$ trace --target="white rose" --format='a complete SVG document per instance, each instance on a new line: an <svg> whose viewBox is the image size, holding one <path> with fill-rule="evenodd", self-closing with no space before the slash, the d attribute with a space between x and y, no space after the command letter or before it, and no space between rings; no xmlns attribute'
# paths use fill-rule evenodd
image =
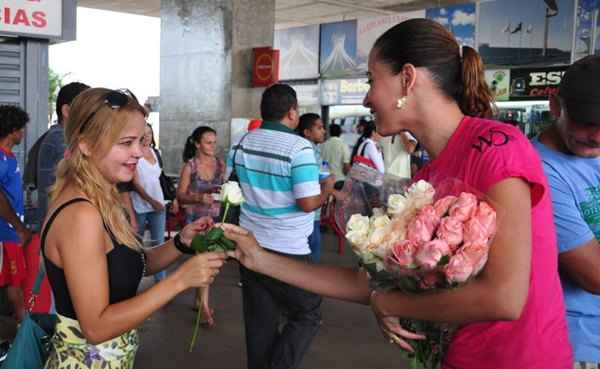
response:
<svg viewBox="0 0 600 369"><path fill-rule="evenodd" d="M347 226L347 232L357 232L366 235L369 230L369 217L358 214L353 214L348 221Z"/></svg>
<svg viewBox="0 0 600 369"><path fill-rule="evenodd" d="M369 235L369 243L378 246L382 243L385 237L389 231L387 227L384 227L380 228L374 228L370 234Z"/></svg>
<svg viewBox="0 0 600 369"><path fill-rule="evenodd" d="M381 208L373 208L372 212L373 212L372 218L374 217L378 217L384 215L385 215L385 211Z"/></svg>
<svg viewBox="0 0 600 369"><path fill-rule="evenodd" d="M238 183L233 181L229 181L222 185L220 194L220 198L225 202L229 202L232 206L239 206L244 200L242 192L240 187Z"/></svg>
<svg viewBox="0 0 600 369"><path fill-rule="evenodd" d="M355 231L351 231L346 234L346 236L347 240L355 247L360 249L365 248L368 244L368 242L367 233L364 233Z"/></svg>
<svg viewBox="0 0 600 369"><path fill-rule="evenodd" d="M394 215L402 213L406 208L408 203L408 199L404 196L400 194L393 194L388 197L387 207L388 205L388 213L390 214L394 214Z"/></svg>
<svg viewBox="0 0 600 369"><path fill-rule="evenodd" d="M383 228L390 224L391 222L390 218L386 215L381 215L377 216L371 217L371 228L376 229Z"/></svg>
<svg viewBox="0 0 600 369"><path fill-rule="evenodd" d="M432 204L435 194L435 190L431 184L423 180L419 180L419 181L410 186L408 190L408 198L414 208L418 209L422 209L424 206Z"/></svg>

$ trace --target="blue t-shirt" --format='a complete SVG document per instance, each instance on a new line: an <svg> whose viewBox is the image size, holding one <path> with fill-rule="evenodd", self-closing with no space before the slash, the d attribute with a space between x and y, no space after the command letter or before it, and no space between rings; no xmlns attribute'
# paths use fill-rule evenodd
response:
<svg viewBox="0 0 600 369"><path fill-rule="evenodd" d="M20 219L23 219L24 211L23 186L21 173L15 155L0 149L0 185L12 208ZM21 241L13 227L5 220L0 217L0 241L4 241L21 242Z"/></svg>
<svg viewBox="0 0 600 369"><path fill-rule="evenodd" d="M559 253L569 251L581 246L595 238L600 240L600 158L584 158L564 154L549 148L535 139L533 143L540 154L551 190ZM574 350L574 356L577 361L600 362L600 295L591 294L578 286L571 280L561 274L561 280L564 292L569 330L570 339Z"/></svg>

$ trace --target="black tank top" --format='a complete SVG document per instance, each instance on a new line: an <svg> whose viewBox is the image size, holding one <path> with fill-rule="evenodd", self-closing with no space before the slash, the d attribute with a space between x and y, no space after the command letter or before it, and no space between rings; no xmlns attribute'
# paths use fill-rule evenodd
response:
<svg viewBox="0 0 600 369"><path fill-rule="evenodd" d="M145 255L117 242L114 236L105 224L104 226L112 241L114 248L106 254L108 267L109 289L109 303L114 304L135 296L145 268ZM64 208L74 203L84 201L89 202L89 200L82 198L76 198L68 201L63 204L54 211L46 224L41 237L41 247L47 274L54 296L57 313L72 319L77 319L63 269L57 266L45 256L45 240L47 233L56 217Z"/></svg>

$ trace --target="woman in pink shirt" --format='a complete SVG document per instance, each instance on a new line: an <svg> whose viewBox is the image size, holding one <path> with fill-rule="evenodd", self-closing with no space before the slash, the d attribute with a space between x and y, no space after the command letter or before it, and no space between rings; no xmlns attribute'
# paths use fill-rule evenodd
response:
<svg viewBox="0 0 600 369"><path fill-rule="evenodd" d="M396 25L378 39L369 57L369 90L364 103L374 113L378 131L383 137L409 130L430 154L431 160L415 177L435 183L446 178L458 178L488 196L503 213L487 264L480 276L462 287L430 294L412 295L399 292L375 293L370 291L363 273L346 269L284 263L252 244L250 236L228 231L228 235L238 241L237 256L246 266L323 295L371 304L384 333L406 349L407 343L397 337L415 338L398 325L398 317L459 324L460 328L453 337L442 367L449 369L516 369L525 368L562 369L573 368L572 351L568 340L562 292L557 272L556 240L548 188L539 157L525 136L514 127L486 119L492 115L492 97L484 78L482 60L474 49L459 45L451 33L435 22L423 19L414 19Z"/></svg>

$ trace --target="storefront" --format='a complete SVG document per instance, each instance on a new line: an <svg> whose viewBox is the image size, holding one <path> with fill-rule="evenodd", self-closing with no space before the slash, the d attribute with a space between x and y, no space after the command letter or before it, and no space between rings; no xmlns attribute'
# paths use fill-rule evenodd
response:
<svg viewBox="0 0 600 369"><path fill-rule="evenodd" d="M27 127L25 140L14 150L22 168L29 148L48 127L49 106L48 101L48 44L75 40L76 0L6 0L0 6L0 104L12 104L19 105L27 111L30 117L30 122Z"/></svg>

